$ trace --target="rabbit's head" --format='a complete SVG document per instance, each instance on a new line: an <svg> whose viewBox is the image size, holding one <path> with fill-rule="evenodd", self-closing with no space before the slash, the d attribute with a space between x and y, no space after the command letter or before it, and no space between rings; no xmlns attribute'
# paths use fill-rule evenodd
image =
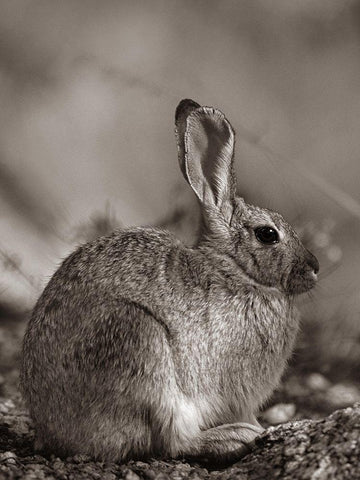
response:
<svg viewBox="0 0 360 480"><path fill-rule="evenodd" d="M318 260L302 244L295 232L279 213L247 204L242 198L236 196L236 180L233 168L234 140L234 132L230 124L221 112L211 107L203 107L191 100L182 100L177 108L175 117L180 167L185 178L192 188L201 204L202 214L202 228L199 243L231 258L256 283L275 288L289 295L298 294L309 290L316 284L316 275L319 269Z"/></svg>

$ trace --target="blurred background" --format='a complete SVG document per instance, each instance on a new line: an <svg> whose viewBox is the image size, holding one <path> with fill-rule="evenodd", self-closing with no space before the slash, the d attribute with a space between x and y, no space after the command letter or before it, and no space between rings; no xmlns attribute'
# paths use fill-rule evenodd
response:
<svg viewBox="0 0 360 480"><path fill-rule="evenodd" d="M302 331L293 360L293 369L335 382L356 384L360 365L360 260L360 2L356 0L149 0L64 0L55 3L44 0L0 0L0 379L0 393L7 395L17 383L20 338L23 333L26 316L54 270L75 245L119 226L152 224L168 227L189 243L193 239L197 221L197 204L178 168L173 122L175 107L182 98L190 97L200 103L221 108L237 131L236 166L239 193L248 201L280 211L298 229L309 248L318 256L321 264L321 281L312 294L298 298L303 315Z"/></svg>

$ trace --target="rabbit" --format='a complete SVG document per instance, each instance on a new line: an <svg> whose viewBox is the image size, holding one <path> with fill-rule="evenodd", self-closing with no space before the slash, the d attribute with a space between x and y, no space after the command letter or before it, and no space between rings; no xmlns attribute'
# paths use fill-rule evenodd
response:
<svg viewBox="0 0 360 480"><path fill-rule="evenodd" d="M224 114L215 108L202 106L188 98L179 103L175 117L180 170L199 201L201 209L201 225L198 240L194 246L186 246L168 232L158 229L137 227L118 231L81 246L65 260L50 280L34 309L24 337L21 372L21 389L35 426L37 449L65 456L81 453L102 461L122 462L132 459L191 457L214 463L232 462L246 455L254 439L264 431L256 417L260 408L278 384L293 347L299 324L299 316L294 303L294 296L315 287L319 262L302 244L295 232L279 213L245 203L243 198L236 196L236 182L233 165L235 132Z"/></svg>

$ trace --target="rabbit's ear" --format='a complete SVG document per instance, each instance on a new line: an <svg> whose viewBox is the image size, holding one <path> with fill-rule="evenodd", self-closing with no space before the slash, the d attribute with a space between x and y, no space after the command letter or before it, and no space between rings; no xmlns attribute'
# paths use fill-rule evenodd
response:
<svg viewBox="0 0 360 480"><path fill-rule="evenodd" d="M202 107L191 100L183 100L177 108L175 117L180 167L185 178L192 188L202 204L206 206L215 206L221 210L228 209L225 205L234 197L236 188L233 170L234 133L230 124L221 112L211 107Z"/></svg>

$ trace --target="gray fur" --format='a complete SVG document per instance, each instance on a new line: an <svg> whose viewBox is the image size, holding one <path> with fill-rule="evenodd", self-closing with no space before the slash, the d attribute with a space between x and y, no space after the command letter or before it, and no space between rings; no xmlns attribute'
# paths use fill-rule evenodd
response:
<svg viewBox="0 0 360 480"><path fill-rule="evenodd" d="M22 389L36 427L37 447L62 455L85 453L102 460L118 461L153 456L171 457L190 455L221 461L239 458L247 451L247 445L263 430L255 419L258 409L277 385L293 346L298 327L298 315L292 301L293 295L310 289L315 283L316 260L301 244L295 233L279 214L249 205L235 195L235 178L233 174L233 136L229 138L231 127L221 112L186 100L179 105L176 118L181 170L200 200L202 207L202 229L197 245L190 249L166 232L150 228L136 228L117 232L82 246L66 259L51 279L35 307L24 338L21 377ZM274 245L263 245L255 238L254 227L270 224L280 232L281 241ZM205 137L193 142L193 131L200 135L217 135L216 144L221 158L216 158L212 150L204 157L203 145L212 145Z"/></svg>

